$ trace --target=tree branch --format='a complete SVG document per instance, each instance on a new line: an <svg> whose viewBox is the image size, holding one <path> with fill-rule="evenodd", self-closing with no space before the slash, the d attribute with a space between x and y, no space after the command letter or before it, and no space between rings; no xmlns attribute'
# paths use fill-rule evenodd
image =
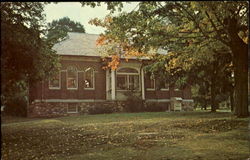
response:
<svg viewBox="0 0 250 160"><path fill-rule="evenodd" d="M190 13L189 14L189 10L188 12L187 9L181 5L177 3L176 2L177 6L178 6L184 10L189 16L187 16L187 18L194 22L196 26L206 38L208 38L210 37L206 34L205 33L201 27L199 25L195 18L196 17L192 17L194 16ZM181 9L180 11L182 11Z"/></svg>
<svg viewBox="0 0 250 160"><path fill-rule="evenodd" d="M205 11L205 13L209 20L216 33L216 37L213 37L216 39L220 41L224 44L228 46L229 46L229 43L222 39L222 38L219 33L219 31L213 21L210 17L207 11Z"/></svg>

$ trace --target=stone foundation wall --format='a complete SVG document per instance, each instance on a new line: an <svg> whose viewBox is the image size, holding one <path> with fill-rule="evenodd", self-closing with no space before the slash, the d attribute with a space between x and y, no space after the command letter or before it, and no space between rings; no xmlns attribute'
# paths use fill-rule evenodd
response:
<svg viewBox="0 0 250 160"><path fill-rule="evenodd" d="M28 117L56 117L73 115L90 114L110 113L119 112L125 112L125 101L102 101L100 102L33 102L29 106L27 110L28 114L27 113ZM170 111L170 102L150 102L144 101L144 111L149 112L151 112ZM186 111L190 111L193 110L193 102L182 102L182 110ZM75 109L76 112L72 112L72 108Z"/></svg>
<svg viewBox="0 0 250 160"><path fill-rule="evenodd" d="M34 102L30 104L27 110L28 114L27 113L28 117L55 117L72 115L89 114L98 114L98 112L107 113L118 112L122 112L123 110L123 103L115 101L106 101L104 102L55 102ZM76 107L76 113L74 113L69 111L69 107L70 105Z"/></svg>

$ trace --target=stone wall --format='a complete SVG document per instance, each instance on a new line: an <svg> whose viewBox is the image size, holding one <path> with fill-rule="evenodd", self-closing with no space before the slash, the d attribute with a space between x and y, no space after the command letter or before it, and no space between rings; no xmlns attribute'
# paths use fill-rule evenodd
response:
<svg viewBox="0 0 250 160"><path fill-rule="evenodd" d="M125 112L125 101L102 101L100 102L71 102L32 102L29 106L27 110L28 114L27 113L28 117L56 117L73 115L90 114L110 113L119 112ZM144 101L144 110L142 111L151 112L170 111L170 102L150 102ZM193 102L182 102L182 110L185 111L189 111L193 110ZM77 110L72 112L72 108ZM70 108L71 105L71 110Z"/></svg>
<svg viewBox="0 0 250 160"><path fill-rule="evenodd" d="M30 104L27 110L28 114L27 113L28 117L55 117L72 115L89 114L108 113L118 112L122 112L123 110L123 105L125 105L121 102L115 101L106 101L104 102L81 102L77 103L61 102L34 102ZM69 112L69 105L74 106L75 104L76 109L76 113Z"/></svg>

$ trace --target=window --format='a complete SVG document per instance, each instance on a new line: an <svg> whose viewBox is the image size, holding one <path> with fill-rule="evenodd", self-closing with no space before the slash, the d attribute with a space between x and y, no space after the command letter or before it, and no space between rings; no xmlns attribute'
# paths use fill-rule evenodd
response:
<svg viewBox="0 0 250 160"><path fill-rule="evenodd" d="M155 90L155 79L153 74L151 75L147 75L146 78L146 89L149 90Z"/></svg>
<svg viewBox="0 0 250 160"><path fill-rule="evenodd" d="M77 69L73 67L69 67L67 71L67 89L77 89L77 82L78 84L77 77L78 79L77 73Z"/></svg>
<svg viewBox="0 0 250 160"><path fill-rule="evenodd" d="M73 103L69 103L67 108L67 112L70 113L78 113L78 108L77 104Z"/></svg>
<svg viewBox="0 0 250 160"><path fill-rule="evenodd" d="M129 79L129 83L128 81L129 86L129 90L139 90L139 75L129 75L128 77Z"/></svg>
<svg viewBox="0 0 250 160"><path fill-rule="evenodd" d="M132 68L122 68L117 71L116 81L117 80L116 84L117 90L139 90L139 74L137 70Z"/></svg>
<svg viewBox="0 0 250 160"><path fill-rule="evenodd" d="M117 75L117 89L120 90L126 90L128 86L127 83L128 85L127 79L127 75Z"/></svg>
<svg viewBox="0 0 250 160"><path fill-rule="evenodd" d="M87 89L94 89L94 70L91 68L87 68L85 71L84 78L85 76L84 81L84 88Z"/></svg>
<svg viewBox="0 0 250 160"><path fill-rule="evenodd" d="M161 90L169 90L169 83L165 82L161 83Z"/></svg>
<svg viewBox="0 0 250 160"><path fill-rule="evenodd" d="M51 77L49 81L49 89L60 89L60 72L58 72L58 73Z"/></svg>

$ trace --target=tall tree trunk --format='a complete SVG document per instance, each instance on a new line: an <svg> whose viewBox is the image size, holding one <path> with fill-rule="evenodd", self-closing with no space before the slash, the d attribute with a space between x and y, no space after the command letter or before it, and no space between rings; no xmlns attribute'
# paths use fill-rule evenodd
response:
<svg viewBox="0 0 250 160"><path fill-rule="evenodd" d="M215 97L216 97L216 89L214 76L212 74L211 79L211 112L216 112L216 108L217 109Z"/></svg>
<svg viewBox="0 0 250 160"><path fill-rule="evenodd" d="M246 44L239 43L233 47L235 48L233 52L235 59L235 83L235 91L234 98L235 102L234 104L235 110L234 110L237 117L245 117L249 116L248 105L248 94L247 90L248 86L248 82L247 69L248 69L247 65L248 59L247 54L248 48Z"/></svg>
<svg viewBox="0 0 250 160"><path fill-rule="evenodd" d="M231 112L234 112L234 91L233 89L230 93L230 100Z"/></svg>
<svg viewBox="0 0 250 160"><path fill-rule="evenodd" d="M248 45L245 43L243 41L239 36L238 33L238 27L237 25L238 23L236 18L231 18L229 19L228 30L231 41L230 42L230 47L233 54L234 72L235 83L235 87L234 102L235 100L234 106L235 110L234 110L237 117L247 117L249 116L248 105L248 91L247 93L248 85Z"/></svg>
<svg viewBox="0 0 250 160"><path fill-rule="evenodd" d="M205 99L204 110L207 110L207 101Z"/></svg>

